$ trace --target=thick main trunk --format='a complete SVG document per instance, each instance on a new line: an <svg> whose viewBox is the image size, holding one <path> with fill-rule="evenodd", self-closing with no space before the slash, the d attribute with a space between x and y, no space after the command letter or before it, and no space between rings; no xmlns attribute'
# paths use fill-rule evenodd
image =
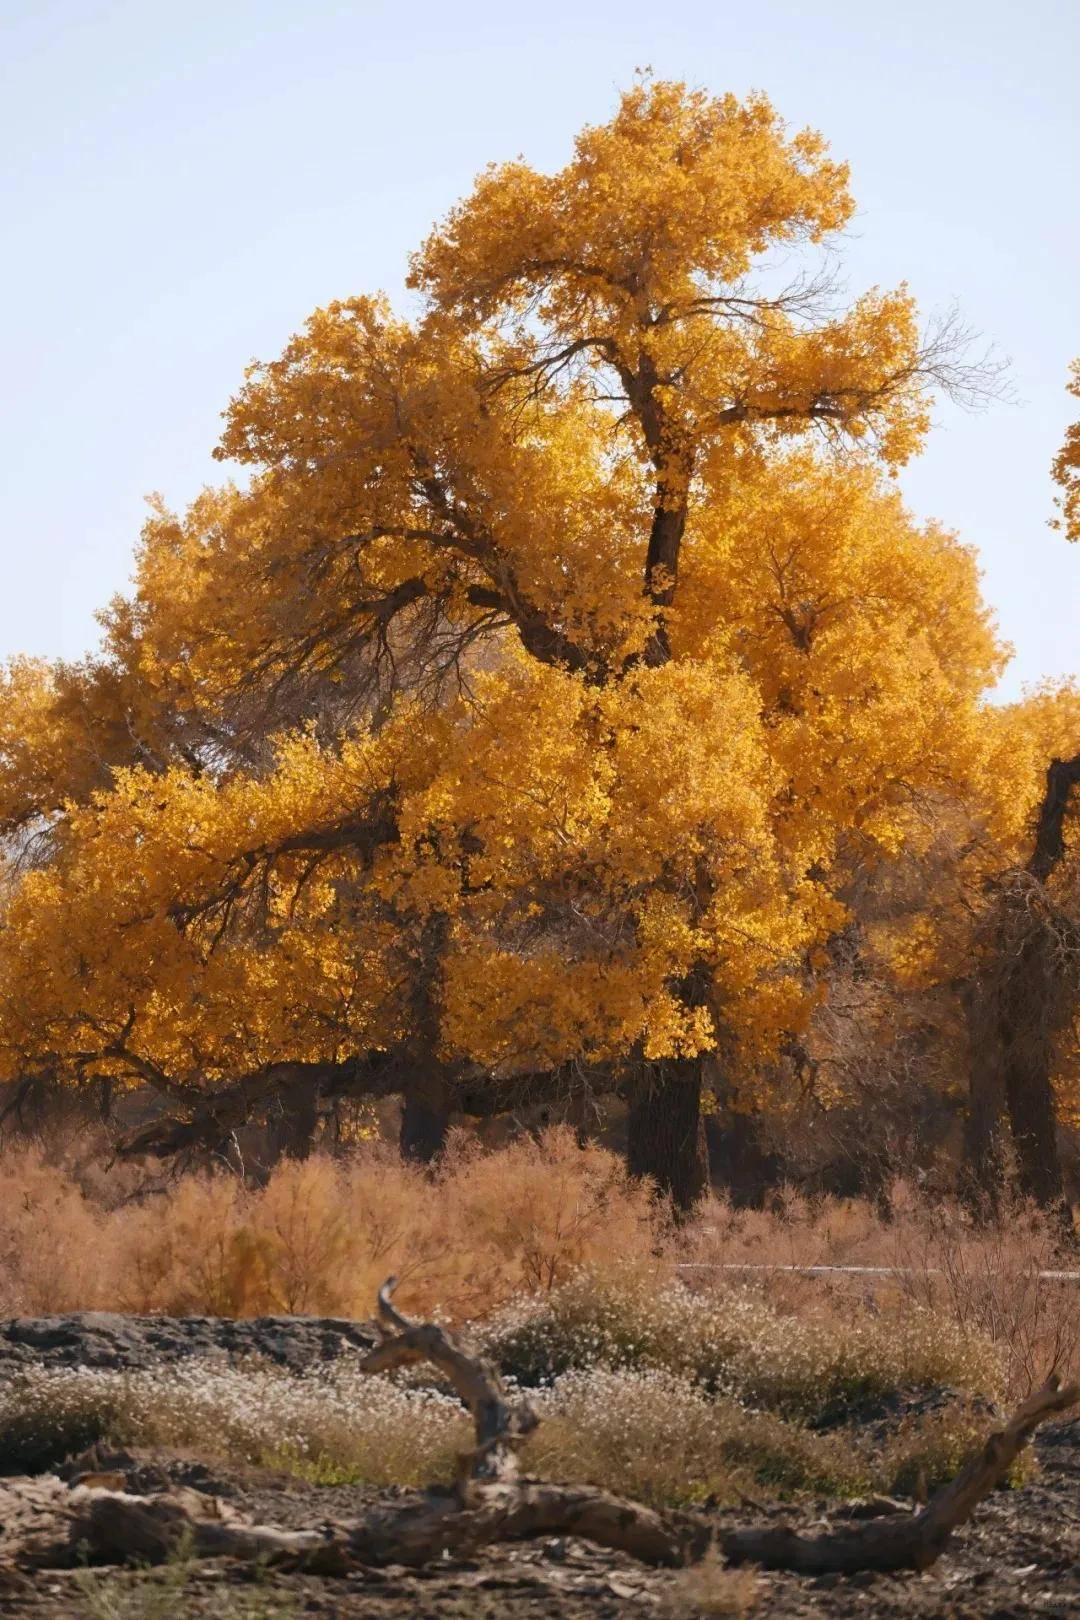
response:
<svg viewBox="0 0 1080 1620"><path fill-rule="evenodd" d="M450 1119L450 1111L446 1100L436 1088L422 1090L403 1095L399 1139L399 1147L403 1158L412 1162L430 1164L439 1157L445 1148Z"/></svg>
<svg viewBox="0 0 1080 1620"><path fill-rule="evenodd" d="M739 1207L762 1208L769 1194L781 1184L784 1174L782 1156L762 1145L761 1116L733 1107L734 1097L721 1063L715 1058L705 1061L704 1078L715 1104L703 1121L707 1153L707 1165L710 1183L727 1194L733 1204Z"/></svg>
<svg viewBox="0 0 1080 1620"><path fill-rule="evenodd" d="M445 1145L451 1109L450 1090L443 1067L437 1056L441 1032L441 977L449 930L449 918L444 912L433 911L423 925L413 969L415 975L410 993L411 1029L406 1044L412 1060L413 1076L403 1090L399 1147L404 1159L428 1165L440 1155Z"/></svg>
<svg viewBox="0 0 1080 1620"><path fill-rule="evenodd" d="M1040 932L1025 940L1002 991L999 1018L1004 1086L1020 1179L1020 1191L1045 1210L1060 1216L1072 1228L1057 1144L1057 1122L1051 1075L1051 1044L1041 1014L1051 967L1045 960L1046 942Z"/></svg>
<svg viewBox="0 0 1080 1620"><path fill-rule="evenodd" d="M993 1008L976 986L968 985L962 992L967 1031L968 1107L964 1136L965 1170L962 1186L965 1198L976 1218L1000 1218L1006 1176L1005 1129L1005 1092L1000 1047Z"/></svg>
<svg viewBox="0 0 1080 1620"><path fill-rule="evenodd" d="M306 1074L284 1085L267 1114L268 1168L285 1158L301 1160L310 1155L319 1121L319 1088L317 1080Z"/></svg>
<svg viewBox="0 0 1080 1620"><path fill-rule="evenodd" d="M1056 1114L1052 1080L1052 1055L1050 1034L1044 1012L1054 965L1046 961L1048 946L1044 933L1037 932L1024 941L1002 991L999 1009L999 1027L1003 1079L1021 1191L1072 1231L1072 1217L1065 1197L1058 1143Z"/></svg>
<svg viewBox="0 0 1080 1620"><path fill-rule="evenodd" d="M669 1197L677 1211L689 1212L708 1186L708 1157L701 1111L702 1059L663 1060L644 1064L631 1097L628 1120L628 1167L632 1175L652 1177L661 1193Z"/></svg>
<svg viewBox="0 0 1080 1620"><path fill-rule="evenodd" d="M1015 1144L1021 1191L1047 1211L1062 1211L1065 1206L1063 1179L1058 1150L1054 1106L1047 1065L1014 1056L1006 1060L1005 1077L1013 1139Z"/></svg>
<svg viewBox="0 0 1080 1620"><path fill-rule="evenodd" d="M1019 922L1011 932L1015 943L1008 954L997 1007L1004 1087L1022 1191L1055 1217L1065 1238L1075 1241L1072 1212L1064 1191L1052 1080L1054 1038L1069 1024L1075 996L1075 980L1070 977L1059 937L1029 893L1013 890L1012 909ZM1045 886L1065 853L1064 827L1072 790L1080 784L1080 756L1052 760L1047 771L1045 792L1037 819L1035 845L1027 870L1039 885Z"/></svg>
<svg viewBox="0 0 1080 1620"><path fill-rule="evenodd" d="M770 1191L776 1190L782 1179L782 1163L779 1155L764 1148L759 1138L755 1116L726 1109L705 1116L704 1122L710 1175L713 1182L726 1192L736 1207L762 1208Z"/></svg>
<svg viewBox="0 0 1080 1620"><path fill-rule="evenodd" d="M970 1149L977 1175L994 1176L995 1112L1000 1087L1008 1114L1021 1192L1052 1216L1069 1242L1075 1241L1072 1213L1065 1192L1059 1150L1053 1079L1055 1043L1070 1024L1075 1010L1076 980L1069 961L1075 950L1074 928L1059 916L1049 883L1066 850L1064 831L1072 790L1080 784L1080 756L1052 760L1047 771L1045 793L1037 817L1034 849L1025 872L1005 875L996 910L995 957L978 1008L981 1028L974 1028L969 1014L972 1054L972 1102Z"/></svg>

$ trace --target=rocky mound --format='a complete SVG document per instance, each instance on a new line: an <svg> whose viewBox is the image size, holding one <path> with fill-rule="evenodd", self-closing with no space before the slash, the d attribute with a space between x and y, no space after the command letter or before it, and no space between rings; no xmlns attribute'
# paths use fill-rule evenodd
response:
<svg viewBox="0 0 1080 1620"><path fill-rule="evenodd" d="M353 1352L366 1352L377 1342L373 1325L344 1319L285 1316L248 1319L142 1316L87 1312L37 1318L15 1318L0 1322L0 1375L26 1365L143 1370L195 1356L224 1360L258 1357L294 1371Z"/></svg>

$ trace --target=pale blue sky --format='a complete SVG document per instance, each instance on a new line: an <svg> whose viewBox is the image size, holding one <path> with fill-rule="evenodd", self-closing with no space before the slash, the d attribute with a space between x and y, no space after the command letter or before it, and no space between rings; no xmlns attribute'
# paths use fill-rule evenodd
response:
<svg viewBox="0 0 1080 1620"><path fill-rule="evenodd" d="M1080 0L910 0L886 7L873 0L694 0L664 7L633 0L553 0L526 13L509 5L253 0L0 0L0 212L6 240L0 266L0 475L3 485L0 656L19 651L76 657L95 642L94 608L124 586L149 490L180 506L219 471L210 459L220 412L249 358L273 356L313 307L334 297L381 288L400 298L406 256L487 161L522 154L542 168L560 165L579 126L606 118L638 65L718 91L764 89L791 123L816 125L851 164L860 211L849 240L846 271L852 288L907 279L928 313L958 301L965 318L1012 359L1016 402L973 417L943 405L928 453L903 478L913 509L940 518L981 549L986 593L1018 655L1002 689L1077 670L1080 552L1046 527L1053 506L1048 467L1070 415L1066 365L1080 350L1080 234L1076 174L1080 135Z"/></svg>

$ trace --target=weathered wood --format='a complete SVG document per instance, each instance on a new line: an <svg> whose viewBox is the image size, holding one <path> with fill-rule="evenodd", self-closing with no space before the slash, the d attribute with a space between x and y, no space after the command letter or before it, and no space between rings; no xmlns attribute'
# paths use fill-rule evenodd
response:
<svg viewBox="0 0 1080 1620"><path fill-rule="evenodd" d="M428 1360L446 1375L474 1420L477 1448L460 1459L459 1476L461 1480L509 1480L517 1476L517 1448L538 1425L538 1417L527 1399L511 1400L498 1370L460 1335L433 1323L412 1324L395 1309L390 1300L398 1279L391 1277L378 1292L377 1323L386 1336L383 1343L361 1360L359 1369L372 1375Z"/></svg>

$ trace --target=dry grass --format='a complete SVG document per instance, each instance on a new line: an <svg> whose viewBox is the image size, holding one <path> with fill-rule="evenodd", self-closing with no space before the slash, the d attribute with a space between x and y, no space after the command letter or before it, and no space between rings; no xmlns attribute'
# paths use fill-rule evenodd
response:
<svg viewBox="0 0 1080 1620"><path fill-rule="evenodd" d="M35 1150L7 1148L0 1163L0 1316L30 1315L93 1307L111 1296L115 1270L111 1256L102 1253L107 1223L99 1207L84 1196L79 1186L64 1170L47 1164Z"/></svg>
<svg viewBox="0 0 1080 1620"><path fill-rule="evenodd" d="M303 1377L263 1368L198 1364L127 1373L94 1369L31 1369L0 1385L0 1446L7 1468L39 1473L101 1441L111 1445L163 1447L230 1464L271 1466L313 1483L419 1486L452 1478L456 1457L471 1444L469 1421L456 1399L438 1390L360 1374L348 1363ZM552 1479L589 1483L656 1504L738 1504L746 1495L839 1497L939 1483L986 1429L986 1418L958 1402L926 1419L909 1419L871 1443L850 1431L822 1433L709 1393L687 1378L657 1370L595 1369L568 1373L536 1397L542 1421L526 1452L527 1468Z"/></svg>
<svg viewBox="0 0 1080 1620"><path fill-rule="evenodd" d="M586 1481L628 1497L661 1505L737 1504L746 1494L788 1498L808 1494L834 1497L855 1495L872 1485L873 1464L836 1436L818 1435L769 1413L751 1412L732 1400L714 1399L688 1379L664 1372L595 1369L565 1374L540 1401L544 1420L529 1450L529 1467L546 1477L570 1482Z"/></svg>
<svg viewBox="0 0 1080 1620"><path fill-rule="evenodd" d="M266 1585L267 1572L256 1568L251 1584L241 1585L197 1559L181 1544L171 1558L156 1568L100 1571L89 1568L78 1569L74 1577L79 1620L177 1620L178 1615L198 1615L203 1620L292 1620L299 1612L294 1596Z"/></svg>
<svg viewBox="0 0 1080 1620"><path fill-rule="evenodd" d="M431 1389L409 1389L389 1380L364 1377L347 1364L309 1376L290 1375L274 1369L223 1366L196 1361L159 1369L127 1372L89 1368L27 1369L5 1383L0 1391L0 1443L8 1468L37 1473L95 1443L167 1447L240 1464L273 1464L305 1473L321 1462L375 1486L416 1485L451 1477L455 1456L469 1444L469 1419L455 1398Z"/></svg>
<svg viewBox="0 0 1080 1620"><path fill-rule="evenodd" d="M941 1389L992 1397L1003 1391L998 1349L980 1333L963 1331L949 1316L914 1306L881 1315L865 1314L847 1321L825 1315L787 1316L758 1294L736 1285L697 1293L640 1268L609 1264L603 1271L588 1268L548 1295L521 1296L483 1324L484 1338L495 1362L524 1385L545 1384L571 1369L600 1367L656 1370L689 1380L709 1392L798 1421L828 1426L901 1391Z"/></svg>
<svg viewBox="0 0 1080 1620"><path fill-rule="evenodd" d="M1080 1284L1047 1279L1045 1273L1068 1268L1080 1270L1080 1257L1063 1258L1036 1211L1017 1209L1007 1223L972 1231L955 1208L940 1204L919 1210L917 1217L901 1224L894 1235L894 1254L899 1273L896 1287L903 1300L949 1314L963 1332L988 1338L1001 1348L1006 1391L1018 1395L1042 1381L1051 1367L1066 1371L1080 1366Z"/></svg>
<svg viewBox="0 0 1080 1620"><path fill-rule="evenodd" d="M367 1316L379 1282L398 1271L404 1309L468 1322L511 1378L537 1388L543 1419L526 1466L553 1479L585 1481L658 1504L737 1503L747 1497L844 1497L872 1490L911 1492L949 1477L988 1427L985 1397L1011 1396L1041 1378L1051 1359L1066 1367L1080 1340L1080 1293L1038 1281L1054 1254L1046 1232L1027 1214L1004 1229L973 1229L959 1212L898 1195L889 1225L860 1203L788 1201L772 1213L739 1213L713 1199L690 1226L676 1231L614 1156L557 1130L486 1155L459 1143L434 1177L377 1148L285 1165L260 1189L226 1174L182 1177L156 1196L130 1200L131 1184L86 1183L28 1151L7 1153L0 1164L0 1313L41 1313L82 1308L236 1314L295 1312ZM450 1477L469 1430L459 1403L421 1378L365 1379L349 1358L302 1378L270 1368L198 1362L146 1372L33 1369L0 1382L0 1448L11 1467L44 1468L98 1440L182 1449L229 1462L275 1466L310 1481L415 1486ZM703 1570L694 1589L671 1588L678 1613L743 1614L754 1604L753 1578L718 1567ZM718 1270L724 1264L789 1265L818 1262L887 1265L894 1275L873 1284Z"/></svg>
<svg viewBox="0 0 1080 1620"><path fill-rule="evenodd" d="M1014 1207L1003 1222L978 1225L958 1203L926 1198L901 1183L893 1189L890 1221L866 1201L825 1198L811 1202L791 1193L767 1211L735 1210L720 1199L708 1199L688 1235L681 1275L704 1287L731 1277L730 1267L751 1267L741 1275L786 1314L841 1323L874 1317L903 1322L912 1311L930 1311L951 1319L965 1337L990 1340L1001 1357L1004 1394L1013 1399L1044 1379L1051 1366L1066 1372L1080 1365L1080 1285L1047 1279L1042 1273L1080 1268L1080 1259L1061 1255L1057 1237L1034 1208ZM771 1268L814 1265L883 1267L887 1277L802 1277Z"/></svg>

